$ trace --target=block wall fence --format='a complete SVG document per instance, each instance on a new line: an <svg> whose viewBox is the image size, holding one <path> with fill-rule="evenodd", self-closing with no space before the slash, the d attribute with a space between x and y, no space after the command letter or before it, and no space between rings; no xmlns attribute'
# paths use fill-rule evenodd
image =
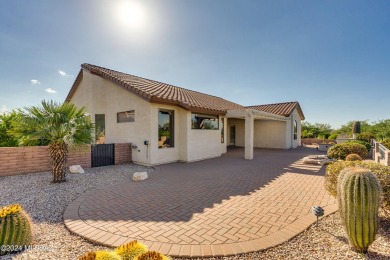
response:
<svg viewBox="0 0 390 260"><path fill-rule="evenodd" d="M47 146L32 146L30 147L0 147L0 177L30 173L51 171L51 163ZM68 160L68 166L73 165L80 165L84 168L91 168L91 146L83 149L69 149ZM119 144L115 144L115 165L119 164L132 163L131 147L131 143L121 143Z"/></svg>
<svg viewBox="0 0 390 260"><path fill-rule="evenodd" d="M334 139L328 139L322 140L324 139L310 138L305 138L303 139L302 137L301 141L302 145L312 145L313 143L320 144L324 142L327 143L336 143L336 140Z"/></svg>

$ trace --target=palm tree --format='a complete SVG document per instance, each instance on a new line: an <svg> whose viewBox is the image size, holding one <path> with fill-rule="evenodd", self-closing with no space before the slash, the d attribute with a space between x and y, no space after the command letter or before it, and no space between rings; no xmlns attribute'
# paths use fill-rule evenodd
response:
<svg viewBox="0 0 390 260"><path fill-rule="evenodd" d="M48 145L49 154L51 159L53 182L57 183L66 181L66 169L68 150L70 146L74 146L78 147L92 143L92 135L93 125L90 120L89 116L85 112L85 108L78 109L75 105L67 102L63 103L59 103L52 101L47 101L43 100L40 106L27 107L22 113L19 120L15 121L14 126L10 132L19 140L19 145Z"/></svg>

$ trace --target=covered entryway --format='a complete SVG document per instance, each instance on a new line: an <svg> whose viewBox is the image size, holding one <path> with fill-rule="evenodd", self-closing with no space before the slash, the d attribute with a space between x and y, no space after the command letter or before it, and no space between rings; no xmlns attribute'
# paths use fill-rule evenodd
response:
<svg viewBox="0 0 390 260"><path fill-rule="evenodd" d="M293 123L291 118L252 109L241 109L237 110L232 110L227 112L226 117L228 120L230 146L233 138L235 146L241 147L245 147L245 159L249 160L253 159L253 151L254 147L259 148L265 148L288 149L292 147L293 129Z"/></svg>

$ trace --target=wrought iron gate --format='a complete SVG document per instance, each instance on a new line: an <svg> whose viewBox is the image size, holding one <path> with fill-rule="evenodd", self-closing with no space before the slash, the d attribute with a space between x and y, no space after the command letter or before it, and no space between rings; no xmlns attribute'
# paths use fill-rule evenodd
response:
<svg viewBox="0 0 390 260"><path fill-rule="evenodd" d="M106 166L115 164L115 154L114 149L115 151L115 145L113 144L96 144L98 145L93 145L91 148L91 166L94 167Z"/></svg>

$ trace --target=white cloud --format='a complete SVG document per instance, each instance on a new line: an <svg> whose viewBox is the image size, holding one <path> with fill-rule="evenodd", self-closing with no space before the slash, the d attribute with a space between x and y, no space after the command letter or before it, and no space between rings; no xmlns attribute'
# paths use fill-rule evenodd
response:
<svg viewBox="0 0 390 260"><path fill-rule="evenodd" d="M51 88L48 88L44 90L47 91L45 92L52 94L56 93L56 91Z"/></svg>
<svg viewBox="0 0 390 260"><path fill-rule="evenodd" d="M31 81L30 79L31 84L36 85L36 84L40 84L41 82L40 81L36 79L32 79Z"/></svg>
<svg viewBox="0 0 390 260"><path fill-rule="evenodd" d="M58 72L61 76L63 76L67 77L72 76L68 74L64 71L59 69Z"/></svg>

